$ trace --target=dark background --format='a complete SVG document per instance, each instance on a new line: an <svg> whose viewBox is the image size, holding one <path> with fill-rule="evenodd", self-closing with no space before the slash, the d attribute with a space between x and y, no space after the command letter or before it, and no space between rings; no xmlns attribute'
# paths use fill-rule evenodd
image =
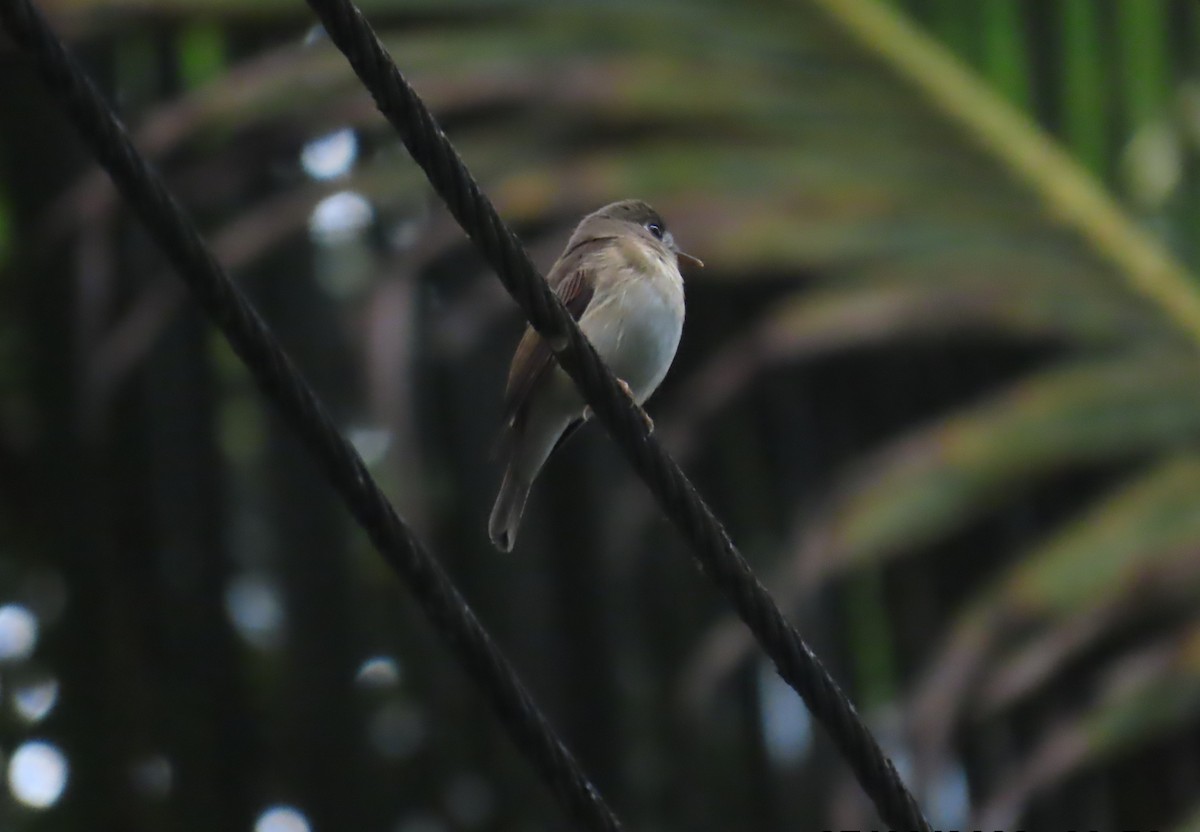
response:
<svg viewBox="0 0 1200 832"><path fill-rule="evenodd" d="M648 406L660 432L772 591L878 732L938 828L1200 828L1200 616L1200 451L1200 295L1194 277L1200 209L1200 6L1181 0L1058 0L559 3L371 1L362 6L500 210L546 267L581 214L619 197L649 199L707 269L688 276L685 336L670 376ZM90 159L20 53L0 34L0 743L7 778L0 816L4 829L445 831L563 829L564 817L400 584L357 531L306 453L260 396ZM633 830L869 829L879 822L819 728L769 668L600 428L589 426L554 459L533 494L517 552L501 557L486 543L486 518L501 472L489 455L519 317L299 0L43 1L51 16L358 447L399 509L442 561L617 811Z"/></svg>

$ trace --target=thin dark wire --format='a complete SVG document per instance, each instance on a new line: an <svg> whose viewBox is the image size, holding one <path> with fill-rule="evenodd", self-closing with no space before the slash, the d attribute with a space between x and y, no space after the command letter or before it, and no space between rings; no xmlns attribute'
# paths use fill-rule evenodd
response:
<svg viewBox="0 0 1200 832"><path fill-rule="evenodd" d="M0 15L18 43L31 54L47 85L57 94L82 137L184 279L210 318L218 325L268 398L272 400L316 457L355 518L368 533L381 555L405 580L439 633L486 695L505 727L573 818L590 830L619 831L623 826L545 719L515 672L437 562L403 522L372 479L360 457L339 432L330 416L245 298L223 270L193 224L158 176L137 152L117 117L29 0L0 0Z"/></svg>
<svg viewBox="0 0 1200 832"><path fill-rule="evenodd" d="M721 525L683 473L648 430L640 414L533 265L518 239L499 217L418 95L403 77L359 10L348 0L307 0L376 102L471 240L476 244L537 331L555 347L559 361L657 499L661 508L689 543L703 570L718 584L774 662L779 674L800 694L815 717L826 727L884 820L896 829L929 830L929 825L916 802L854 708L752 572Z"/></svg>

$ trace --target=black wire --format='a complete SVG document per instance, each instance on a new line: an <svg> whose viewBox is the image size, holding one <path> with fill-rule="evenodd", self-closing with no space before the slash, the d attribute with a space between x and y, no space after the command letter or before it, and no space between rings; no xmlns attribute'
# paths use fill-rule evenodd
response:
<svg viewBox="0 0 1200 832"><path fill-rule="evenodd" d="M658 501L661 508L689 543L701 567L727 595L788 684L800 694L817 720L826 727L884 820L895 829L930 830L917 803L849 701L752 572L721 525L682 471L650 433L641 415L533 265L518 239L499 217L418 95L403 77L359 10L348 0L307 0L376 102L461 226L480 250L537 331L555 348L559 361Z"/></svg>
<svg viewBox="0 0 1200 832"><path fill-rule="evenodd" d="M623 826L543 716L515 672L437 562L404 523L373 480L362 461L252 307L223 270L188 216L134 147L117 117L29 0L0 0L0 15L16 41L30 53L46 84L56 93L82 137L184 279L210 318L217 324L260 386L319 460L323 470L387 563L403 577L449 648L459 657L514 739L573 818L589 829L615 832Z"/></svg>

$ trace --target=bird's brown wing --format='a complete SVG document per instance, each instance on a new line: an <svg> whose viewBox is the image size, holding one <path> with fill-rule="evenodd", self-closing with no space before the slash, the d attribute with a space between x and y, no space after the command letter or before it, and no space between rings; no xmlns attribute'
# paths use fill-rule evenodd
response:
<svg viewBox="0 0 1200 832"><path fill-rule="evenodd" d="M516 428L523 418L530 395L553 364L553 351L541 336L528 326L516 349L510 369L504 403L504 429L506 433ZM579 320L592 300L595 282L593 277L583 265L581 257L564 256L559 265L566 267L560 275L552 274L549 279L554 283L554 291L575 320Z"/></svg>

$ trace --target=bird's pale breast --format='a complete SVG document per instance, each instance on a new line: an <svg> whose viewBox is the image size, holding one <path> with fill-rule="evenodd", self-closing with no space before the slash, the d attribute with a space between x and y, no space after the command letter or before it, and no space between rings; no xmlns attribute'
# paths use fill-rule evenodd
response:
<svg viewBox="0 0 1200 832"><path fill-rule="evenodd" d="M673 253L641 252L649 255L639 263L631 258L624 258L602 298L592 304L581 322L583 330L616 375L629 385L640 404L659 386L673 359L681 336L684 313L682 280Z"/></svg>

